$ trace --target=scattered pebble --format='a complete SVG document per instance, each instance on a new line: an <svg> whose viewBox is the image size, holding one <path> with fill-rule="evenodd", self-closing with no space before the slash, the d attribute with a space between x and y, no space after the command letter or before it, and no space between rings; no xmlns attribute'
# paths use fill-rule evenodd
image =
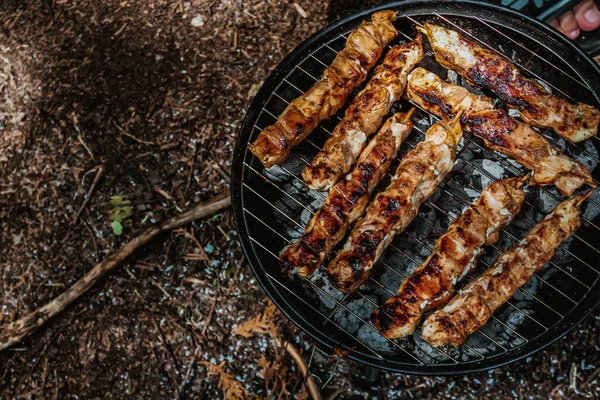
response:
<svg viewBox="0 0 600 400"><path fill-rule="evenodd" d="M195 27L200 27L204 26L205 22L205 17L202 15L198 15L191 20L191 25Z"/></svg>

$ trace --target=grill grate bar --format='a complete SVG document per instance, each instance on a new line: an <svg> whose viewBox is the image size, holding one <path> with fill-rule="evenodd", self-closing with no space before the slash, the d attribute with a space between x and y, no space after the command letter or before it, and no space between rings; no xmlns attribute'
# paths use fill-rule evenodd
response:
<svg viewBox="0 0 600 400"><path fill-rule="evenodd" d="M554 286L536 274L536 278L540 280L557 291L560 294L575 304L578 303L572 299L565 294ZM525 288L520 289L524 291L539 302L559 315L562 319L563 315L559 313L534 295ZM383 260L379 260L382 264L394 273L404 279L407 277L405 276L390 266ZM406 232L407 235L417 241L423 246L428 248L431 252L434 249L424 243L413 235L408 232ZM461 199L458 198L448 191L443 189L444 192L453 197L463 205L470 206L470 204L465 202ZM298 181L302 184L306 186L303 180L293 174L286 169L286 171ZM431 225L425 221L422 221L426 224L431 228L436 230L437 233L441 234L441 232ZM441 209L429 200L427 200L426 203L438 209ZM301 204L302 207L308 211L313 215L316 213ZM494 245L491 246L499 252L499 253L503 253L503 251ZM315 192L322 198L327 197L321 192ZM411 257L408 258L412 261L416 263L416 267L420 265L420 263L418 263ZM565 272L559 267L555 264L551 262L551 264L561 271ZM487 267L491 266L483 261L480 261ZM408 257L408 255L398 249L400 253ZM281 191L291 198L286 192L278 188ZM296 225L303 229L299 224L294 221ZM265 177L261 174L262 179L269 179ZM502 231L510 235L511 234L504 230ZM441 211L445 214L449 214L443 210ZM395 250L398 247L394 246ZM409 144L413 148L415 147ZM424 131L419 131L422 133ZM513 238L515 237L511 235Z"/></svg>
<svg viewBox="0 0 600 400"><path fill-rule="evenodd" d="M290 289L276 278L266 271L266 274L270 280L274 281L300 300L313 310L319 314L324 318L326 322L330 322L341 330L347 334L359 343L363 344L364 347L368 349L377 357L382 360L385 358L358 338L356 337L340 326L334 321L329 318L328 317ZM249 236L249 239L275 258L278 259L278 256L261 243L251 236Z"/></svg>
<svg viewBox="0 0 600 400"><path fill-rule="evenodd" d="M483 359L486 357L477 350L465 342L460 345L466 347L478 355ZM375 307L379 307L379 305L361 292L360 291L356 291L361 297L370 303ZM370 277L370 281L374 282L384 290L394 296L395 294L386 287L376 280ZM413 333L417 336L422 339L422 335L416 331ZM431 347L435 349L442 350L441 349L431 346Z"/></svg>
<svg viewBox="0 0 600 400"><path fill-rule="evenodd" d="M568 73L547 60L525 46L519 43L490 24L481 18L475 17L476 20L498 33L512 42L530 53L535 57L539 59L547 64L564 75L570 78L593 93L595 93L589 85L582 81L574 77Z"/></svg>
<svg viewBox="0 0 600 400"><path fill-rule="evenodd" d="M491 156L497 161L508 167L512 171L518 175L522 173L514 167L511 163L504 159L498 157L494 151L478 144L468 137L464 137L465 140L473 144ZM441 119L440 118L426 110L411 101L409 102L438 121ZM559 203L561 201L559 198L544 187L539 188ZM600 254L600 250L585 241L576 234L572 235L580 240L596 252ZM582 216L582 220L591 226L600 231L600 228L590 220ZM588 202L600 209L600 204L596 203L593 199L588 198ZM528 202L526 203L541 212L539 208ZM468 164L481 171L481 170L469 162L465 160ZM309 142L320 151L321 149L312 142ZM594 179L594 182L600 186L600 182ZM310 76L316 82L316 78L309 74L306 75ZM563 248L567 252L575 257L570 251ZM279 97L289 105L288 101L278 96ZM324 130L331 135L331 133L325 129ZM274 115L268 111L263 109L272 115ZM255 126L259 130L262 128ZM305 159L304 162L309 164ZM498 178L494 178L495 181ZM286 79L285 81L289 83Z"/></svg>
<svg viewBox="0 0 600 400"><path fill-rule="evenodd" d="M516 170L508 161L498 157L493 150L492 150L480 145L472 139L465 136L462 137L470 144L477 146L477 148L493 156L496 161L508 166L517 176L522 175L520 171ZM465 159L461 159L466 163L481 173L486 175L491 180L495 181L501 178L496 177ZM563 246L559 247L574 257L596 272L600 274L600 271L597 271L587 263L574 254ZM588 243L582 238L576 234L572 235L592 249L600 254L600 250ZM558 202L562 201L552 193L545 187L539 187L539 189L550 196ZM439 121L441 119L427 111L417 104L411 101L410 103ZM600 231L600 228L588 219L582 216L582 220ZM545 213L527 200L524 202L542 214ZM589 198L586 200L600 209L600 206L591 199ZM426 133L415 125L415 128L423 134ZM517 218L516 222L524 222L518 219Z"/></svg>
<svg viewBox="0 0 600 400"><path fill-rule="evenodd" d="M576 103L578 102L571 96L566 93L556 86L545 80L541 77L535 73L519 63L513 60L513 63L530 74L535 77L540 81L546 84L559 92L568 99ZM451 24L465 33L474 39L490 49L500 54L506 58L508 58L506 54L497 49L495 49L490 45L477 38L469 32L460 27L446 18L436 13L433 14L435 15ZM598 95L590 89L591 93L598 99ZM594 135L593 138L598 141L600 141L598 137Z"/></svg>
<svg viewBox="0 0 600 400"><path fill-rule="evenodd" d="M290 220L297 226L301 229L303 229L302 226L286 214L284 213L255 191L251 188L244 184L248 188L254 193L273 208ZM278 188L284 194L298 203L302 207L309 212L314 215L314 212L303 205L296 200L286 192L281 189L276 185L273 184L268 178L261 174L253 168L245 164L254 172L256 173L271 184ZM493 314L492 319L496 321L503 326L514 333L527 343L529 340L524 337L500 320ZM250 212L244 208L244 210L258 220L264 225L274 232L285 241L289 243L292 241L284 237L263 221ZM515 306L509 301L508 304L513 307L521 313L529 318L547 330L545 326L535 319ZM398 271L397 271L382 260L379 260L383 265L403 279L406 279L406 276ZM397 294L393 292L376 280L372 278L369 280L375 283L386 291L393 296ZM430 250L434 250L429 246L410 233L406 232L410 237L417 241L423 246ZM489 337L484 332L480 332L485 336L505 351L508 351L493 339ZM535 296L529 292L524 289L521 289L527 292L530 296L546 306L547 308L551 308ZM434 347L431 347L439 351L446 356L450 358L450 356L439 349ZM409 257L415 264L416 266L421 265L411 257ZM376 328L368 321L370 328L376 330ZM417 332L415 332L415 335L422 339L422 336ZM316 286L312 281L308 280L312 286ZM332 312L332 316L336 312L339 306ZM440 231L428 224L432 229L436 229L437 233ZM328 293L323 291L328 297L332 297ZM350 312L354 315L354 311L348 310ZM334 299L335 302L338 303L338 301ZM474 278L470 277L472 281ZM363 297L365 295L359 294ZM335 251L332 253L337 254ZM317 287L321 291L323 290ZM345 310L347 308L344 306ZM559 314L561 317L563 316ZM398 345L394 343L396 346ZM404 252L401 253L405 254Z"/></svg>
<svg viewBox="0 0 600 400"><path fill-rule="evenodd" d="M450 24L462 32L466 34L474 40L480 43L484 46L508 59L512 59L505 54L505 53L498 49L493 48L492 46L478 38L463 28L457 25L445 17L435 12L434 15ZM556 90L569 99L574 102L577 102L574 98L563 91L559 88L544 79L540 76L519 63L518 61L512 60L513 63L537 79ZM422 25L410 17L406 16L407 18L422 27Z"/></svg>
<svg viewBox="0 0 600 400"><path fill-rule="evenodd" d="M374 354L381 359L385 358L374 350L367 344L343 328L334 321L331 318L339 308L342 308L351 314L365 325L376 332L378 331L376 329L371 323L364 320L353 311L346 306L339 300L329 294L309 279L301 278L320 292L324 294L334 302L337 306L329 317L324 314L290 289L271 274L267 273L270 279L277 283L303 302L314 311L320 314L325 318L325 322L330 322L338 328L350 336L359 343L370 350ZM422 365L426 364L412 353L391 340L387 339L387 341L395 347L402 350L406 354ZM257 244L275 258L279 261L279 257L253 237L249 236L252 241ZM274 231L274 230L259 219L259 221ZM453 360L458 365L457 361L448 356L448 358ZM348 297L347 294L342 300L342 301ZM289 242L290 240L283 238ZM435 364L439 366L443 364Z"/></svg>
<svg viewBox="0 0 600 400"><path fill-rule="evenodd" d="M378 333L377 329L374 327L370 321L366 321L358 315L328 293L309 279L303 278L303 279L311 284L315 288L319 291L323 293L333 301L340 306L350 313L365 325L369 327L373 331ZM393 346L403 350L405 353L413 356L413 358L417 359L413 354L398 344L386 338L386 341L393 345ZM436 349L441 353L445 355L456 364L459 362L448 355L443 353L440 349Z"/></svg>
<svg viewBox="0 0 600 400"><path fill-rule="evenodd" d="M600 159L583 148L580 147L569 141L566 141L567 146L570 146L576 148L587 156L591 158L600 165ZM421 107L415 103L409 100L410 103L416 106L423 111L431 115L435 118L439 120L439 118L425 110ZM398 31L408 40L414 40L410 36L401 31ZM433 51L429 47L424 44L423 47L427 49L427 54L433 54ZM548 139L553 140L552 136L546 133L542 132L540 133ZM594 182L600 186L600 183L594 178ZM595 205L600 208L600 205L594 202ZM589 201L593 201L592 199L588 199ZM600 230L600 227L596 227L596 228ZM549 64L552 65L554 68L554 64ZM536 53L532 53L536 55Z"/></svg>
<svg viewBox="0 0 600 400"><path fill-rule="evenodd" d="M494 182L500 179L490 174L486 171L476 166L466 159L461 159L466 163L481 173L484 174ZM596 270L587 263L576 256L563 246L559 247L569 254L575 257L593 271L600 275L600 272ZM464 205L462 206L470 207L470 203L466 202L444 188L443 191ZM556 264L551 261L550 264L564 272L589 289L590 287L576 278ZM531 229L534 226L530 224L523 219L515 219L516 222L520 222L527 226ZM468 186L474 191L480 195L482 192L471 184L467 183ZM502 229L503 232L516 240L519 240L517 238L505 229ZM416 126L414 128L424 135L425 133L423 130ZM530 205L532 208L536 208L531 203L526 201L526 204ZM431 201L427 200L427 204L434 205ZM495 245L491 246L502 253ZM445 214L449 214L443 210L441 211Z"/></svg>
<svg viewBox="0 0 600 400"><path fill-rule="evenodd" d="M316 57L315 57L313 53L312 52L309 56L311 57L322 65L326 68L330 67L322 61Z"/></svg>
<svg viewBox="0 0 600 400"><path fill-rule="evenodd" d="M461 361L458 361L449 354L447 354L443 351L439 351L439 354L443 355L446 359L441 359L430 352L420 353L425 350L420 342L413 342L418 348L412 349L403 347L397 343L387 340L393 345L393 349L399 348L413 359L420 365L433 365L437 366L452 365L465 362L476 362L480 360L498 356L517 349L543 335L550 329L528 313L525 309L529 310L530 305L525 305L524 310L518 307L509 301L508 304L520 313L541 327L543 331L536 329L537 333L531 333L534 338L528 339L524 337L508 325L500 321L494 314L493 319L499 324L489 326L492 330L494 338L498 332L502 333L505 328L506 332L511 331L515 335L507 343L509 347L503 346L505 337L501 336L502 345L480 329L478 332L489 340L489 347L477 345L479 349L483 348L493 354L485 355L480 352L466 343L462 344L465 348L471 350L471 354L462 352L463 355L458 357ZM305 201L304 196L299 197L295 196L293 192L288 193L288 184L283 185L283 182L290 182L282 175L282 179L281 183L275 183L256 169L251 166L249 162L243 161L242 178L248 175L243 171L252 171L256 176L260 177L271 186L275 186L278 192L283 193L286 199L282 204L284 209L294 210L292 214L281 211L277 206L269 201L271 191L267 189L266 194L262 195L262 189L255 190L251 180L247 183L242 180L242 187L244 187L271 207L275 213L285 215L284 228L281 234L273 228L279 225L267 223L268 219L261 219L257 216L262 214L262 212L255 214L244 205L244 201L242 199L242 207L243 213L248 215L257 220L268 229L273 232L286 243L292 241L285 236L295 236L297 230L304 232L303 220L308 215L303 213L299 224L291 215L297 215L295 210L300 210L294 205L299 205L301 209L308 211L312 215L316 214L309 207L304 205L301 201ZM266 270L265 273L270 280L282 287L293 296L299 299L310 308L323 318L322 324L325 325L330 322L336 327L347 334L356 341L368 349L369 354L371 353L380 360L384 359L380 353L370 346L370 341L364 338L358 333L358 337L347 330L334 321L337 321L336 313L342 310L345 310L371 329L376 332L376 328L371 323L366 321L349 308L350 304L346 305L349 300L349 294L339 298L332 296L333 292L331 294L319 286L320 282L308 280L310 286L314 288L319 293L323 293L334 302L326 307L333 307L327 312L329 316L326 315L306 300L297 294L295 290L291 290L286 283L280 281ZM290 90L284 91L280 90L287 85L300 93L304 93L293 82L302 82L297 84L302 87L306 82L302 79L311 79L315 81L319 80L309 71L316 71L316 65L313 61L310 65L303 62L310 57L326 68L329 67L319 57L318 50L326 48L337 54L338 52L333 47L339 47L339 43L331 44L343 38L347 39L347 34L342 34L335 37L329 41L320 45L316 50L311 50L311 53L306 55L304 59L300 62L288 72L286 78L280 81L279 85L271 94L271 96L266 98L265 106L261 110L256 119L257 122L264 111L272 118L277 118L272 111L275 108L267 106L274 95L286 104L290 103L277 93L278 91L287 97L291 95ZM463 142L463 148L459 152L457 158L459 158L474 169L491 179L498 180L496 178L486 171L471 163L469 159L461 157L463 151L472 143L479 149L492 156L491 159L498 161L505 171L504 174L510 171L519 175L523 174L517 166L504 159L500 159L494 152L484 147L469 137L465 137L465 142ZM475 17L473 18L503 36L509 39L509 41L532 53L532 58L537 57L550 65L557 70L588 89L598 98L596 93L591 88L551 63L537 54L479 18ZM566 252L595 272L596 272L596 278L592 287L584 283L579 279L553 262L551 262L552 267L556 268L587 289L587 292L582 294L582 299L588 296L591 289L600 278L600 272L583 260L564 247L560 247ZM296 171L299 166L295 160L291 168L288 164L279 166L280 170L303 185L303 180L291 170ZM255 244L267 252L278 261L277 251L268 249L267 246L259 242L255 237L263 237L259 235L254 237L248 232L249 239ZM422 264L409 254L392 243L389 247L391 249L412 262L417 266ZM532 299L550 310L563 320L566 316L555 310L532 294L522 288ZM454 209L446 211L428 199L427 204L438 210L449 218L453 218L457 215ZM313 201L326 198L326 192L310 191L311 200L309 206L315 207L316 203ZM563 296L568 298L575 305L565 314L569 314L579 303L577 302L543 279L536 275L536 278L545 283ZM567 143L568 146L575 146L581 153L576 154L585 154L596 162L600 164L599 158L590 153L586 150L570 143ZM442 187L443 192L450 196L461 204L469 206L468 202ZM425 248L431 251L431 246L426 244L410 232L406 232L406 236L411 238ZM373 282L391 295L396 295L378 280L379 278L370 277L369 282ZM384 260L380 260L385 269L391 271L398 276L403 279L405 278L403 274L387 264ZM517 65L557 90L572 100L572 98L551 84L538 77L536 74L529 71L520 64L516 63ZM356 292L358 296L374 306L378 306L375 302L360 291ZM600 254L600 251L577 235L575 235L579 241ZM451 22L446 18L434 13L438 17L446 21L472 37L473 35ZM303 164L309 164L302 153L294 152L294 154ZM441 234L440 230L426 220L422 220L432 231ZM561 201L558 197L544 188L540 189L556 201ZM308 145L321 152L320 148L313 140L307 139ZM411 365L411 362L396 360L387 360L400 365ZM600 228L586 218L583 218L585 222L596 229L600 230ZM469 186L471 190L481 193L470 182L466 182L465 187ZM320 124L319 127L330 137L332 133ZM600 210L600 205L591 199L587 200ZM409 36L399 29L399 33L409 40L413 40ZM525 226L531 227L533 225L523 220L518 220ZM542 212L539 208L528 202L534 211ZM509 232L503 230L507 235L516 240L517 238ZM342 345L339 341L334 339L339 346L353 350L347 346ZM245 149L245 160L248 159L249 153L247 147ZM419 331L415 331L415 338L421 338ZM405 18L419 24L416 21L408 16L404 15ZM557 298L552 295L550 303L555 302ZM416 130L424 134L424 131L415 125ZM524 342L520 343L511 341L518 338ZM263 129L255 124L254 126L259 132ZM423 111L437 120L438 118L424 110ZM560 320L549 324L553 326L561 322ZM270 214L279 221L281 221L279 216ZM471 280L475 279L470 273L467 278ZM358 348L357 352L364 355L364 351ZM299 189L296 183L292 183L292 187ZM413 148L412 141L405 142ZM548 314L544 312L544 316L543 320L547 319ZM448 360L452 360L455 364L447 364ZM306 286L299 286L300 289L306 290ZM426 54L431 57L431 52L427 50ZM293 204L288 203L287 199L293 200ZM334 117L341 121L340 116L336 115ZM507 322L514 326L510 318ZM419 357L427 357L425 362ZM494 249L501 251L497 246L493 246ZM544 132L544 136L553 139ZM268 242L264 242L271 247L274 247ZM481 42L486 46L492 48L488 44ZM288 225L286 221L290 221L292 225ZM466 195L472 197L472 192ZM324 270L323 264L319 269ZM311 359L314 354L316 348L315 346ZM537 39L533 38L537 42L542 45ZM277 178L277 182L280 182L280 178ZM260 232L263 228L257 228ZM524 300L529 303L532 300ZM498 347L493 349L494 344ZM386 47L390 48L393 46L389 45ZM415 253L416 258L420 256ZM325 58L330 58L328 54ZM255 135L253 133L249 139ZM388 172L387 176L392 176ZM302 193L304 193L304 188L302 188ZM249 208L256 209L254 206ZM484 261L483 264L488 265ZM418 108L423 109L417 105ZM579 76L576 72L575 75ZM499 352L501 348L502 352Z"/></svg>
<svg viewBox="0 0 600 400"><path fill-rule="evenodd" d="M395 296L396 294L380 282L372 278L368 279L373 282L383 290L391 296ZM447 353L441 350L440 348L431 346L429 343L424 340L420 332L416 330L411 334L416 336L423 340L429 347L434 349L450 357ZM463 343L459 346L464 346L468 348L476 353L483 358L485 358L485 356L475 349L466 343ZM376 307L380 306L367 297L363 295L360 291L356 291L360 296L364 298ZM399 338L395 340L400 340Z"/></svg>
<svg viewBox="0 0 600 400"><path fill-rule="evenodd" d="M542 281L575 304L578 303L572 299L554 286L542 278L538 275L536 275L536 279L537 278ZM463 160L468 164L482 173L487 175L489 177L494 179L492 180L497 180L497 178L489 175L486 170L484 171L472 164L468 160ZM564 317L559 313L555 310L550 307L531 293L526 290L527 289L522 288L524 291L544 305L548 308L551 309L562 317ZM468 206L470 205L450 192L444 189L444 192L451 196L464 205ZM594 269L585 262L571 252L562 246L561 248L578 259L586 265L597 273L600 273ZM304 185L304 181L283 167L284 170ZM563 272L572 277L572 275L556 265L556 264L551 262L553 266L554 266ZM415 104L418 107L422 110L433 116L437 121L439 118L423 109ZM415 129L422 133L424 136L425 132L416 125ZM301 160L303 162L307 165L310 163L300 156L297 155ZM315 192L323 199L327 196L320 192ZM482 148L470 139L464 138L470 142L468 143L473 143L480 148ZM388 266L383 262L381 262L385 265L390 268L393 272L398 273L396 270ZM516 239L516 238L505 230L502 231L508 234L512 237ZM527 225L531 227L531 225L526 223L522 220L517 220ZM503 252L495 246L492 246L501 253ZM427 204L434 205L428 199ZM320 148L311 142L319 151ZM573 279L581 283L577 278L573 277ZM312 210L307 210L313 214L314 216L314 212ZM278 188L280 190L289 196L286 192ZM269 114L273 115L273 114L265 109ZM535 208L531 203L527 202L530 205ZM475 188L470 185L473 189L477 191ZM587 244L588 243L580 239L583 242ZM409 144L413 148L415 147ZM573 235L576 237L578 235ZM584 286L589 287L584 284ZM311 76L313 79L315 78ZM256 128L260 129L259 127Z"/></svg>
<svg viewBox="0 0 600 400"><path fill-rule="evenodd" d="M316 213L300 203L286 192L275 185L267 178L251 167L248 164L244 163L249 168L278 189L280 191L293 200L303 208L313 215ZM564 316L555 310L525 288L520 288L534 299L555 313L560 317L563 318ZM256 194L268 204L283 214L295 224L301 231L305 230L302 226L275 207L266 199L251 189ZM405 280L405 276L397 271L382 260L380 260L382 264L394 273ZM307 186L301 179L281 165L283 170L303 185ZM416 267L421 264L395 246L392 247L415 263ZM515 306L515 308L546 329L548 329L538 321ZM427 203L446 214L446 212L427 199ZM563 293L558 290L557 291L574 303L577 303ZM325 198L325 195L321 192L316 192L321 198ZM412 237L416 240L419 241L422 245L427 247L431 250L432 249L416 238ZM537 278L547 283L545 280L536 275ZM425 133L416 126L414 127L422 133ZM453 196L449 191L443 190L450 195ZM482 262L488 268L489 264ZM555 287L549 284L548 285L554 288ZM497 249L501 254L501 250ZM433 228L431 225L427 224L429 226Z"/></svg>
<svg viewBox="0 0 600 400"><path fill-rule="evenodd" d="M343 304L349 295L348 293L339 301L328 293L324 291L309 279L301 277L321 292L325 293L329 297L336 303L336 306L330 314L328 318L330 320L333 316L341 307L355 315L360 321L367 325L372 329L377 332L376 328L369 322L365 321L350 310ZM286 238L265 222L259 218L250 211L245 208L242 209L254 218L289 244L292 243L292 239ZM440 349L433 347L431 347L450 359L458 363L457 361ZM372 300L362 294L363 293L355 292L374 305L377 306ZM401 348L398 344L386 338L390 343L396 347ZM374 279L370 278L371 281L381 285L381 284ZM322 265L320 269L324 269ZM383 286L386 290L390 290ZM423 338L419 335L420 338ZM388 268L392 268L388 266Z"/></svg>
<svg viewBox="0 0 600 400"><path fill-rule="evenodd" d="M301 228L301 225L284 213L247 185L244 183L243 185L253 192L274 209L278 211L279 213L284 215L296 225ZM291 243L290 239L286 238L251 212L245 208L242 209L249 214L280 237L286 242ZM328 293L324 291L316 285L310 279L303 278L320 291L324 293L339 305L331 314L332 316L340 306L340 302ZM527 339L523 337L518 333L498 319L494 315L492 318L527 342ZM370 322L366 322L342 304L341 305L342 307L353 314L360 320L372 329L377 332L377 330ZM382 264L395 273L403 279L406 279L406 276L397 271L382 260L379 260ZM284 191L280 189L267 178L251 167L245 164L254 172L260 175L264 179L268 181L289 197L293 199L291 196ZM392 295L396 295L395 294L375 279L370 278L370 280L378 285ZM458 362L445 352L438 348L430 346L433 350L434 349L450 359L458 363ZM491 338L489 339L506 351L507 350ZM302 205L302 207L314 215L313 211ZM396 347L401 347L396 343L387 339L391 343ZM417 332L413 333L422 339L422 336ZM362 293L359 293L361 297L366 298ZM272 254L269 249L264 248ZM338 254L334 250L333 254ZM474 349L473 350L481 355L481 354ZM483 336L486 336L482 331ZM280 258L274 255L278 259ZM348 296L346 295L344 299ZM251 238L255 241L255 239Z"/></svg>
<svg viewBox="0 0 600 400"><path fill-rule="evenodd" d="M575 147L576 148L587 156L591 158L596 162L600 164L600 159L583 148L580 147L569 141L566 141L567 146ZM429 48L430 47L423 43L423 47L427 50L425 54L433 54L433 50ZM403 32L399 31L401 35L402 35L408 40L414 40L410 36ZM546 133L542 132L540 133L548 139L553 140L552 136ZM410 103L418 107L425 112L430 113L414 103L411 100ZM553 65L553 64L549 64L556 68L562 72L564 72ZM594 179L595 183L600 185L598 181ZM533 54L537 56L537 54L532 52ZM479 21L483 22L482 20L478 19ZM589 88L588 85L584 87ZM435 119L438 117L434 115ZM598 207L600 207L600 205L596 204ZM595 95L597 94L592 91ZM511 39L513 42L515 41Z"/></svg>

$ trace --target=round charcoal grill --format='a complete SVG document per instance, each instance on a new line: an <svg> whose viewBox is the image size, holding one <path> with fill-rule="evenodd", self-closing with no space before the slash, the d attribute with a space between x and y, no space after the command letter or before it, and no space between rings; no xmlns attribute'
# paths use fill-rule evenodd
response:
<svg viewBox="0 0 600 400"><path fill-rule="evenodd" d="M583 226L561 247L552 261L541 270L502 307L487 324L458 347L433 348L422 339L419 328L412 336L392 341L382 338L369 321L372 310L396 292L400 284L430 253L436 240L488 183L501 178L525 174L525 170L513 161L482 146L480 140L466 132L453 170L432 197L422 205L419 215L404 233L398 235L386 251L367 282L356 293L345 295L330 287L322 266L311 279L283 276L279 270L278 251L301 235L308 220L319 208L327 193L309 191L300 178L301 171L319 150L343 115L343 110L317 128L282 165L267 169L246 149L262 129L273 123L289 102L311 87L345 44L348 34L376 10L367 10L335 23L312 36L286 57L265 82L250 106L239 136L234 157L232 191L235 220L245 254L258 280L268 295L287 317L318 341L319 349L331 355L335 350L345 350L350 358L375 367L412 374L449 374L473 372L498 367L527 356L554 342L583 320L597 306L600 293L600 249L600 194L594 193L584 206ZM553 93L573 101L580 101L600 107L600 71L597 65L577 47L550 28L534 20L511 11L475 2L413 2L391 3L381 8L398 10L396 25L401 34L388 47L414 38L417 26L427 20L451 28L510 59L528 76L537 80ZM501 252L513 246L563 198L554 188L529 188L525 205L515 222L503 231L499 241L486 249L477 269L463 280L463 285L479 276ZM544 134L550 142L584 163L598 181L600 140L595 137L577 145L566 142L547 129ZM437 119L418 109L413 118L415 128L401 148L399 158L423 139L424 133ZM443 77L468 87L463 79L437 65L426 42L426 55L421 65ZM395 104L392 112L409 109L412 105L403 99ZM389 182L389 175L377 189L385 188ZM388 172L394 172L397 159Z"/></svg>

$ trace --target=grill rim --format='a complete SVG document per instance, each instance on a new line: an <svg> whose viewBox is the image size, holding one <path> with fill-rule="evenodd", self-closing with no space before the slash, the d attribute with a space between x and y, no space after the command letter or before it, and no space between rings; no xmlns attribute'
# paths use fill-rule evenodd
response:
<svg viewBox="0 0 600 400"><path fill-rule="evenodd" d="M286 75L299 65L303 55L311 53L312 47L337 35L341 26L358 19L364 19L374 12L387 9L404 10L411 16L418 15L407 8L418 7L430 9L440 5L440 14L476 18L487 12L504 19L507 27L517 24L532 24L549 37L537 38L543 43L547 44L553 40L560 43L580 58L588 63L591 70L600 76L600 67L578 46L550 27L532 18L501 6L473 1L443 1L409 0L394 2L363 10L327 25L304 41L285 57L269 75L250 104L237 138L232 163L232 173L231 192L233 217L243 252L259 284L278 309L297 326L316 340L321 351L331 354L336 346L349 347L317 328L285 298L262 266L251 241L243 208L243 190L244 164L248 143L253 131L253 124L260 115L269 98ZM460 362L454 365L405 365L384 359L379 361L352 350L347 357L363 364L389 371L419 375L458 375L486 371L490 369L501 367L525 358L549 346L562 338L589 316L600 304L600 300L594 301L593 291L587 295L570 313L544 334L533 339L519 348L504 354L488 357L478 361ZM600 282L590 288L598 292L600 288ZM590 84L576 69L581 78ZM598 99L598 88L594 88ZM467 16L465 8L471 12Z"/></svg>

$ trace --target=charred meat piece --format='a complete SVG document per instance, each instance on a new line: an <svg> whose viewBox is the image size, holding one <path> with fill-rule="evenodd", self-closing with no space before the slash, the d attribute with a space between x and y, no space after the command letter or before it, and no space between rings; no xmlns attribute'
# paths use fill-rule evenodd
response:
<svg viewBox="0 0 600 400"><path fill-rule="evenodd" d="M393 47L387 54L382 64L377 67L373 77L366 86L356 97L345 113L344 117L336 127L322 149L313 160L311 164L304 169L302 173L304 180L312 190L327 190L349 171L364 147L368 137L378 129L383 119L389 112L394 102L400 98L406 85L407 75L423 57L422 41L420 34L414 41Z"/></svg>
<svg viewBox="0 0 600 400"><path fill-rule="evenodd" d="M550 128L566 139L572 142L579 142L597 134L600 117L600 111L593 106L583 103L573 104L559 97L552 95L538 83L523 76L516 66L492 51L483 48L476 43L467 39L455 31L432 24L426 23L421 31L427 35L435 54L436 59L442 66L454 70L466 78L474 86L487 88L493 92L511 107L518 110L523 121L533 126L543 128Z"/></svg>
<svg viewBox="0 0 600 400"><path fill-rule="evenodd" d="M502 110L490 110L475 113L467 116L467 124L474 135L482 139L487 147L500 152L510 157L532 171L531 183L538 186L555 185L561 193L568 196L572 195L575 190L585 184L595 186L592 176L582 164L572 159L550 144L543 136L527 125L517 121L509 116Z"/></svg>
<svg viewBox="0 0 600 400"><path fill-rule="evenodd" d="M567 238L574 233L581 223L579 206L591 192L587 194L574 197L561 203L543 220L532 229L525 238L514 247L501 255L494 264L480 277L466 286L442 309L431 314L426 320L423 326L423 338L434 346L459 345L471 334L484 325L496 310L513 296L515 291L529 280L531 276L552 258L558 246Z"/></svg>
<svg viewBox="0 0 600 400"><path fill-rule="evenodd" d="M397 36L398 32L393 25L397 13L390 11L381 11L373 14L370 22L364 22L354 31L349 36L344 49L339 52L333 62L323 73L321 80L316 83L305 93L291 102L278 118L277 122L265 128L248 148L267 167L281 163L289 156L292 147L303 141L320 122L329 118L341 108L352 91L360 85L366 78L368 72L376 63L388 43Z"/></svg>
<svg viewBox="0 0 600 400"><path fill-rule="evenodd" d="M525 197L522 187L528 176L500 180L489 185L482 193L479 199L475 202L459 217L452 222L447 232L439 238L429 258L420 266L401 284L398 295L390 298L380 307L373 312L372 321L382 335L388 338L399 338L412 334L420 322L425 312L441 307L453 297L455 284L466 275L477 262L482 252L482 247L493 243L498 240L500 230L510 224L521 208Z"/></svg>
<svg viewBox="0 0 600 400"><path fill-rule="evenodd" d="M321 208L309 222L303 235L298 241L283 250L280 256L282 270L286 273L297 273L305 278L311 276L333 248L345 235L350 225L364 213L373 190L387 171L391 162L396 156L399 148L414 126L410 119L414 109L406 113L398 113L389 118L361 154L357 164L353 171L331 189Z"/></svg>
<svg viewBox="0 0 600 400"><path fill-rule="evenodd" d="M492 110L493 104L491 99L470 93L463 87L446 83L434 74L418 67L409 76L406 93L408 98L428 111L442 117L451 117L459 110L464 109L465 128L483 140L487 147L500 152L514 159L533 172L532 183L536 185L555 185L564 195L571 195L574 190L586 183L593 186L594 182L589 172L583 165L567 156L553 146L540 134L530 127L515 120L502 110Z"/></svg>
<svg viewBox="0 0 600 400"><path fill-rule="evenodd" d="M452 118L460 109L464 110L463 119L475 112L494 109L494 101L488 97L471 93L465 88L461 86L449 84L445 82L435 74L423 68L418 67L409 74L406 90L406 97L426 110L438 116L445 118Z"/></svg>
<svg viewBox="0 0 600 400"><path fill-rule="evenodd" d="M368 208L365 217L357 222L343 248L327 268L327 273L332 285L341 291L347 293L355 291L370 275L372 268L396 234L402 232L415 217L421 204L429 197L452 168L455 160L457 147L462 137L459 112L453 120L446 120L436 123L426 132L425 139L403 157L389 186L382 192L378 194Z"/></svg>

